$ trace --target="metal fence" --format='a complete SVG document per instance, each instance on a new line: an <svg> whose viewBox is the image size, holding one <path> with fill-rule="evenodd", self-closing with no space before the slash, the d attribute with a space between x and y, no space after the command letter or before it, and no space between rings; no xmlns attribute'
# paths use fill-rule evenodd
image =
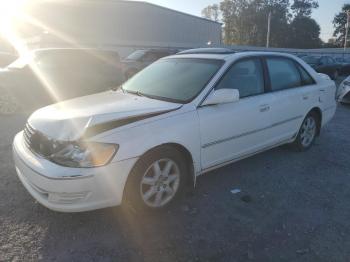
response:
<svg viewBox="0 0 350 262"><path fill-rule="evenodd" d="M334 58L350 58L350 48L344 51L344 49L342 48L335 48L313 49L301 49L279 48L273 48L257 47L249 46L231 45L233 46L225 45L220 46L222 47L229 48L234 50L241 51L261 51L276 52L280 52L292 54L297 55L304 55L323 56L325 55L330 56Z"/></svg>

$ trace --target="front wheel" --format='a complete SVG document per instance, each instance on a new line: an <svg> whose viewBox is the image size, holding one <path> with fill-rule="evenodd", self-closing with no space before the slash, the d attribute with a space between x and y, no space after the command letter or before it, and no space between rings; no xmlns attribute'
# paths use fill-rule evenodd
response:
<svg viewBox="0 0 350 262"><path fill-rule="evenodd" d="M305 118L300 129L296 139L293 144L295 148L299 151L305 151L309 149L312 145L317 135L318 127L318 121L319 121L317 116L315 113L311 112Z"/></svg>
<svg viewBox="0 0 350 262"><path fill-rule="evenodd" d="M125 202L137 210L159 210L168 206L181 196L185 187L185 183L188 171L187 164L179 152L170 148L164 148L148 154L140 159L133 169L128 179L125 189Z"/></svg>

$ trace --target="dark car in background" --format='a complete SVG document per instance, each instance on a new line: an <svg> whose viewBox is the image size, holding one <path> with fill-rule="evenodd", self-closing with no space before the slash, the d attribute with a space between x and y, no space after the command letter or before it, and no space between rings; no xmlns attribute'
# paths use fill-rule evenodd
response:
<svg viewBox="0 0 350 262"><path fill-rule="evenodd" d="M31 110L59 101L104 91L112 87L119 86L124 80L119 56L118 52L95 49L55 48L36 50L21 56L6 68L0 71L0 112L10 113L19 109Z"/></svg>
<svg viewBox="0 0 350 262"><path fill-rule="evenodd" d="M341 57L337 57L339 58L336 58L337 63L341 65L341 67L340 74L343 75L349 76L350 74L350 58Z"/></svg>
<svg viewBox="0 0 350 262"><path fill-rule="evenodd" d="M338 63L337 63L335 59L329 56L306 56L301 58L311 66L319 73L327 74L331 79L336 80L340 74L340 73L342 66Z"/></svg>
<svg viewBox="0 0 350 262"><path fill-rule="evenodd" d="M175 54L179 51L178 50L172 49L141 49L133 52L129 55L122 61L123 65L123 70L125 78L128 79L141 70L147 66L151 64L157 60L163 57Z"/></svg>

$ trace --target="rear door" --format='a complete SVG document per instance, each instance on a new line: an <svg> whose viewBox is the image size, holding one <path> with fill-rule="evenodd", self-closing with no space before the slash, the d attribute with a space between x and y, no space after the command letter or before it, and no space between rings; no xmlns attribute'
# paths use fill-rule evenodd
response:
<svg viewBox="0 0 350 262"><path fill-rule="evenodd" d="M320 90L317 86L316 83L303 67L298 63L290 58L284 57L270 56L272 57L266 57L266 66L268 70L269 84L271 99L270 101L271 133L275 143L281 143L292 139L297 133L306 114L312 107L314 105L318 104Z"/></svg>

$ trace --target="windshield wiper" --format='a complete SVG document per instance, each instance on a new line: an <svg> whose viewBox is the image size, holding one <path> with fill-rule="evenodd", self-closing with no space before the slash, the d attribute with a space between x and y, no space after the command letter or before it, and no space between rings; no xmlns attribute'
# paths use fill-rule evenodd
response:
<svg viewBox="0 0 350 262"><path fill-rule="evenodd" d="M123 88L124 92L137 95L137 96L144 97L149 97L149 96L139 91L135 91L125 90Z"/></svg>
<svg viewBox="0 0 350 262"><path fill-rule="evenodd" d="M152 99L164 101L175 103L183 103L183 101L176 99L169 98L160 96L152 95L140 92L141 91L132 91L124 89L123 89L125 93L128 93L136 95L142 97L146 97Z"/></svg>

